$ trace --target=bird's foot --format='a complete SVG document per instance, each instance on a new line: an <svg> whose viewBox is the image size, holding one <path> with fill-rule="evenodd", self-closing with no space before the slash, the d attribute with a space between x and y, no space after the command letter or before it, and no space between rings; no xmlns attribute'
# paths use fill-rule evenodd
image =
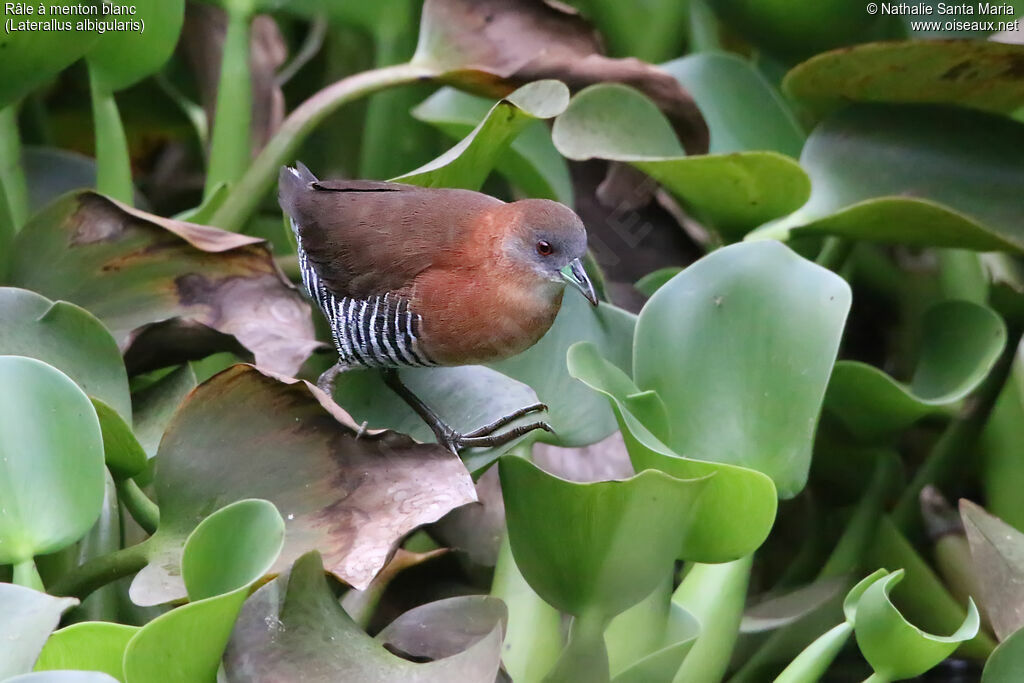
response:
<svg viewBox="0 0 1024 683"><path fill-rule="evenodd" d="M495 447L503 445L532 431L538 429L554 433L554 429L547 422L538 421L514 427L504 432L496 434L495 432L519 418L529 414L547 410L547 406L541 402L517 410L475 430L463 434L456 431L448 425L441 423L435 426L434 432L439 444L457 454L461 449L473 447Z"/></svg>

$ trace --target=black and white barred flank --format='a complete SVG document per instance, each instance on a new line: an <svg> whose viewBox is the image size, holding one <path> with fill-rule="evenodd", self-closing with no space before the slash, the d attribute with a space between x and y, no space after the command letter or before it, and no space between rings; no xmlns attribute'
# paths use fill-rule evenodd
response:
<svg viewBox="0 0 1024 683"><path fill-rule="evenodd" d="M387 293L363 299L335 296L325 285L310 262L300 242L297 249L300 272L306 291L317 303L329 322L334 342L339 354L339 363L351 367L381 368L406 366L421 367L437 365L419 345L421 317L410 310L408 299ZM296 226L292 220L292 227L298 237Z"/></svg>

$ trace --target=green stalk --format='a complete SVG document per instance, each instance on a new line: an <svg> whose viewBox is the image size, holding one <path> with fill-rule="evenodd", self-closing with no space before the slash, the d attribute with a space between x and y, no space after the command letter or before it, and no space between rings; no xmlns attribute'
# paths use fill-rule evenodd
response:
<svg viewBox="0 0 1024 683"><path fill-rule="evenodd" d="M775 683L816 683L823 675L845 645L853 631L853 627L847 621L829 630L814 641L797 656L775 679Z"/></svg>
<svg viewBox="0 0 1024 683"><path fill-rule="evenodd" d="M862 683L889 683L891 679L884 677L877 673L874 673Z"/></svg>
<svg viewBox="0 0 1024 683"><path fill-rule="evenodd" d="M233 186L245 173L251 158L251 132L252 88L250 66L250 13L245 9L233 8L231 3L227 3L227 29L223 49L209 159L204 194L204 198L209 197L221 182Z"/></svg>
<svg viewBox="0 0 1024 683"><path fill-rule="evenodd" d="M14 564L13 569L13 583L19 585L37 590L41 592L45 591L43 583L32 557L25 560Z"/></svg>
<svg viewBox="0 0 1024 683"><path fill-rule="evenodd" d="M668 566L663 581L643 600L613 618L605 631L605 639L611 675L616 675L641 659L661 648L665 643L667 625L670 613L674 571L674 566Z"/></svg>
<svg viewBox="0 0 1024 683"><path fill-rule="evenodd" d="M701 632L674 679L674 683L718 683L726 673L739 630L754 556L750 555L732 562L721 564L693 564L673 596L673 601L691 613L701 623Z"/></svg>
<svg viewBox="0 0 1024 683"><path fill-rule="evenodd" d="M133 189L129 150L127 140L118 109L113 93L102 85L96 72L90 68L90 87L95 135L95 152L97 168L97 189L100 193L130 205L133 201Z"/></svg>
<svg viewBox="0 0 1024 683"><path fill-rule="evenodd" d="M124 479L116 482L116 486L118 497L134 520L149 534L154 534L159 524L160 513L158 506L150 500L133 479Z"/></svg>
<svg viewBox="0 0 1024 683"><path fill-rule="evenodd" d="M590 683L607 683L610 679L608 656L605 646L604 633L609 621L603 614L585 613L573 619L567 645L550 674L544 679L545 683L576 683L583 681Z"/></svg>
<svg viewBox="0 0 1024 683"><path fill-rule="evenodd" d="M502 599L508 607L508 622L502 653L502 661L507 671L517 683L537 683L552 669L559 657L562 641L560 612L544 601L533 591L519 571L512 554L507 534L501 543L493 580L491 595Z"/></svg>
<svg viewBox="0 0 1024 683"><path fill-rule="evenodd" d="M816 263L837 273L843 268L852 253L855 243L851 240L845 238L833 236L830 236L825 238L821 251L816 259Z"/></svg>
<svg viewBox="0 0 1024 683"><path fill-rule="evenodd" d="M1008 343L986 379L974 395L970 397L964 412L950 423L924 462L919 468L909 486L905 488L892 514L892 518L899 530L909 534L918 530L921 524L919 501L921 490L930 483L941 490L945 485L959 480L972 460L972 454L982 430L988 421L997 400L1007 381L1020 339L1020 335L1010 334Z"/></svg>
<svg viewBox="0 0 1024 683"><path fill-rule="evenodd" d="M27 186L21 162L21 146L17 120L17 104L12 104L0 110L0 185L5 196L7 209L13 225L12 235L18 231L28 217L29 207Z"/></svg>
<svg viewBox="0 0 1024 683"><path fill-rule="evenodd" d="M52 595L77 597L82 600L91 593L101 587L137 572L148 564L148 541L92 559L72 570L51 586L49 591Z"/></svg>
<svg viewBox="0 0 1024 683"><path fill-rule="evenodd" d="M326 117L345 104L381 90L437 77L438 73L427 67L406 63L353 75L323 89L308 99L291 113L261 152L251 163L224 203L211 218L210 224L229 230L238 231L255 210L265 194L272 186L282 165L294 161L293 155L303 141Z"/></svg>

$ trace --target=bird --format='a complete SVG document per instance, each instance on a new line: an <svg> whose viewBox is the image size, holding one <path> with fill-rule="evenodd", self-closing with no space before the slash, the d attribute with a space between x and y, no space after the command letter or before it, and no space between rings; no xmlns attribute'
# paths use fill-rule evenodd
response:
<svg viewBox="0 0 1024 683"><path fill-rule="evenodd" d="M298 262L303 286L327 319L339 360L318 379L317 386L331 397L338 373L355 369L378 368L386 385L398 394L430 428L439 444L457 454L463 448L500 446L535 429L554 430L542 420L500 431L522 416L547 410L543 403L526 406L468 433L459 433L400 381L400 368L483 364L513 356L534 345L550 328L560 308L565 287L572 287L596 307L599 299L581 261L587 252L587 234L582 220L567 206L547 199L524 199L508 203L483 193L464 189L428 188L393 182L362 180L319 180L299 161L294 167L282 166L279 177L279 202L296 237Z"/></svg>

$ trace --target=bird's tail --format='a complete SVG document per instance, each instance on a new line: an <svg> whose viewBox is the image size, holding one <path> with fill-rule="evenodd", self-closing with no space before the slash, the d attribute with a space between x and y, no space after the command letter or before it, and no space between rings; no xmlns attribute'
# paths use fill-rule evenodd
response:
<svg viewBox="0 0 1024 683"><path fill-rule="evenodd" d="M294 208L300 193L309 189L309 185L318 180L302 162L296 162L296 169L284 165L281 169L279 175L279 203L285 213L289 216L292 229L298 237Z"/></svg>

